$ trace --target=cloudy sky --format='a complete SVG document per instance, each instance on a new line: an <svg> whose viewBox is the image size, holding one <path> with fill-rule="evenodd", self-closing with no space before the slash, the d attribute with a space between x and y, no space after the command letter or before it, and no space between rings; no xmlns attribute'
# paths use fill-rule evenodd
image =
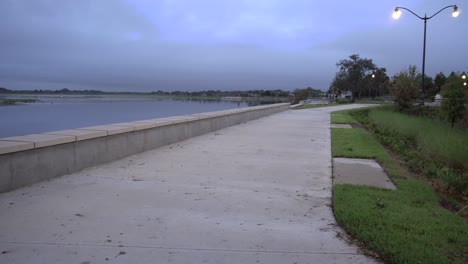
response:
<svg viewBox="0 0 468 264"><path fill-rule="evenodd" d="M411 64L422 66L423 22L408 12L403 11L400 20L392 20L392 12L396 5L409 8L422 16L426 11L429 16L448 4L457 4L462 14L456 19L451 16L452 9L448 9L428 21L426 64L426 73L433 76L438 72L468 71L468 0L353 0L119 0L0 0L0 86L12 89L97 89L109 91L202 90L209 89L232 90L263 89L279 89L290 90L307 86L327 90L337 70L336 62L354 53L372 60L381 67L386 67L391 76Z"/></svg>

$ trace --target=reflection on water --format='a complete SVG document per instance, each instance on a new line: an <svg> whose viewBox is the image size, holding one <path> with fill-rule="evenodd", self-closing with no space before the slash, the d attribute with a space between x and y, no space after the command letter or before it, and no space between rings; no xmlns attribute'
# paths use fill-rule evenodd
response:
<svg viewBox="0 0 468 264"><path fill-rule="evenodd" d="M255 104L243 102L233 102L217 100L205 100L183 99L177 100L138 96L103 96L69 95L65 96L55 95L14 95L9 98L31 98L40 100L39 103L5 106L0 106L0 137L16 136L60 130L107 124L157 118L164 117L222 110L247 107Z"/></svg>

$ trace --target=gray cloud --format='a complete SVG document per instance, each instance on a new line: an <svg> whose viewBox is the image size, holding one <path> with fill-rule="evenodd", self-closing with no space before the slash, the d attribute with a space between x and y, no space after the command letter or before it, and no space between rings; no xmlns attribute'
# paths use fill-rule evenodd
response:
<svg viewBox="0 0 468 264"><path fill-rule="evenodd" d="M348 28L346 23L353 15L331 23L307 25L308 22L318 23L319 16L307 21L306 13L296 10L302 5L307 5L308 1L298 1L283 13L283 5L270 8L276 16L263 13L258 17L254 16L268 1L258 2L246 17L244 10L239 11L241 22L234 19L225 21L229 28L217 27L212 23L222 19L222 15L210 16L214 11L209 9L209 4L198 13L188 8L185 16L179 17L176 9L163 9L159 6L134 8L131 1L107 0L94 1L90 0L37 0L33 1L13 0L2 0L0 4L0 15L5 23L0 23L1 44L0 53L0 86L17 89L56 89L65 87L73 89L132 90L141 91L160 90L243 89L291 89L308 86L327 89L336 71L335 62L357 52L364 57L373 58L376 63L394 73L411 64L420 65L422 38L422 22L408 17L393 24L387 21L389 6L384 6L372 18L385 17L381 23L357 30L367 22L359 20ZM433 74L440 71L461 70L467 67L467 38L460 25L467 21L465 16L456 21L443 17L436 23L429 22L428 47L428 73ZM183 31L190 21L203 19L208 14L211 20L197 22L197 30L206 30L212 26L212 31L202 31L192 41L172 39L181 37L192 31ZM242 36L251 20L261 23ZM228 39L216 37L219 32L233 34ZM175 20L179 18L188 20L181 24ZM171 25L172 22L182 25L182 29ZM273 2L279 5L287 2L278 0ZM227 18L236 17L232 14L225 14ZM181 0L177 8L184 8ZM310 16L318 16L320 12L314 12ZM238 6L233 2L229 5L233 8ZM164 22L159 18L170 16ZM280 15L288 22L283 24ZM346 16L343 9L341 15Z"/></svg>

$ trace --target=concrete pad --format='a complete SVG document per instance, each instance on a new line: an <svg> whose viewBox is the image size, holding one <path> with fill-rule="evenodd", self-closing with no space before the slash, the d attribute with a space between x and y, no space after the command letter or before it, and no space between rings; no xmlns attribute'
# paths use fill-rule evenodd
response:
<svg viewBox="0 0 468 264"><path fill-rule="evenodd" d="M30 134L32 135L20 136L3 138L0 140L5 141L28 142L33 142L34 144L34 148L46 147L49 146L61 144L68 143L76 141L76 137L74 136L60 135L38 134Z"/></svg>
<svg viewBox="0 0 468 264"><path fill-rule="evenodd" d="M4 154L8 153L21 151L25 150L32 149L34 148L34 144L33 142L29 142L9 141L4 141L0 140L0 154Z"/></svg>
<svg viewBox="0 0 468 264"><path fill-rule="evenodd" d="M361 254L357 247L340 239L343 231L336 225L331 207L332 188L329 113L333 108L320 111L288 111L238 125L157 149L91 168L66 176L0 195L0 252L0 263L228 263L378 263L372 259Z"/></svg>
<svg viewBox="0 0 468 264"><path fill-rule="evenodd" d="M77 142L78 141L85 140L99 137L103 137L107 135L107 131L95 131L87 130L75 129L71 129L69 130L65 130L50 132L45 133L43 134L56 135L61 135L74 136Z"/></svg>
<svg viewBox="0 0 468 264"><path fill-rule="evenodd" d="M341 158L333 158L333 168L334 184L342 184L365 185L374 187L390 189L394 190L396 187L391 181L380 165L374 160L364 159Z"/></svg>
<svg viewBox="0 0 468 264"><path fill-rule="evenodd" d="M352 128L352 126L348 124L331 124L331 128L343 128L345 129Z"/></svg>

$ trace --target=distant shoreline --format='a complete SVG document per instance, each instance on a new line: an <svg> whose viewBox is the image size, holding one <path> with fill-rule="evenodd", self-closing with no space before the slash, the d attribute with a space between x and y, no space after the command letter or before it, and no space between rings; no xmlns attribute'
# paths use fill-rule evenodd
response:
<svg viewBox="0 0 468 264"><path fill-rule="evenodd" d="M0 105L13 105L23 103L40 103L42 98L46 99L49 98L63 98L64 100L68 98L89 98L87 99L96 98L136 98L160 100L195 100L218 101L232 101L232 97L237 99L234 101L255 102L255 101L262 102L270 102L274 103L279 102L288 102L290 98L286 97L260 96L256 97L242 97L238 96L234 97L224 96L206 96L176 95L161 95L149 93L106 93L104 92L100 94L92 93L66 93L68 94L48 93L26 92L20 91L22 92L16 92L0 93Z"/></svg>

